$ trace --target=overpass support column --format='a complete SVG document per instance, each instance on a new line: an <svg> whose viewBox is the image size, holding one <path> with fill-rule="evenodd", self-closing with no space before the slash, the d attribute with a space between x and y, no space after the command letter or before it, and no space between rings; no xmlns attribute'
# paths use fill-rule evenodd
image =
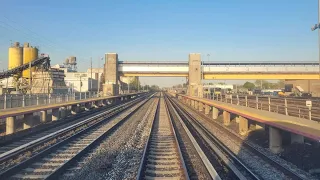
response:
<svg viewBox="0 0 320 180"><path fill-rule="evenodd" d="M55 108L57 109L52 109L52 121L56 121L59 120L60 116L60 113L59 108Z"/></svg>
<svg viewBox="0 0 320 180"><path fill-rule="evenodd" d="M199 53L190 53L189 56L189 68L188 81L189 83L188 88L188 92L190 96L195 96L202 97L203 93L202 89L201 76L201 54Z"/></svg>
<svg viewBox="0 0 320 180"><path fill-rule="evenodd" d="M239 131L240 135L246 135L248 131L248 120L245 118L241 116L239 116Z"/></svg>
<svg viewBox="0 0 320 180"><path fill-rule="evenodd" d="M213 107L212 108L212 117L215 121L218 117L219 115L219 110L217 108Z"/></svg>
<svg viewBox="0 0 320 180"><path fill-rule="evenodd" d="M35 123L34 122L34 118L33 113L28 113L30 114L25 114L24 117L23 129L28 129L33 127Z"/></svg>
<svg viewBox="0 0 320 180"><path fill-rule="evenodd" d="M42 110L44 111L40 111L40 116L42 124L43 123L47 122L47 110Z"/></svg>
<svg viewBox="0 0 320 180"><path fill-rule="evenodd" d="M106 54L105 55L105 64L104 69L105 81L103 85L103 94L104 96L111 95L118 95L119 93L119 86L118 82L119 78L118 71L118 54L116 53L108 53Z"/></svg>
<svg viewBox="0 0 320 180"><path fill-rule="evenodd" d="M226 111L223 111L223 119L224 125L228 126L230 123L230 113Z"/></svg>
<svg viewBox="0 0 320 180"><path fill-rule="evenodd" d="M271 152L276 153L280 153L282 150L282 139L281 132L280 130L273 127L269 127L269 150L270 148Z"/></svg>
<svg viewBox="0 0 320 180"><path fill-rule="evenodd" d="M205 114L208 115L210 111L210 106L206 104L205 107Z"/></svg>
<svg viewBox="0 0 320 180"><path fill-rule="evenodd" d="M201 102L199 102L199 109L198 109L200 112L203 111L203 103Z"/></svg>
<svg viewBox="0 0 320 180"><path fill-rule="evenodd" d="M300 144L304 143L304 136L293 133L291 133L291 144L294 143L299 143Z"/></svg>
<svg viewBox="0 0 320 180"><path fill-rule="evenodd" d="M12 117L7 117L6 120L6 135L12 134L16 132L16 124L15 120L16 122L16 117L14 116Z"/></svg>

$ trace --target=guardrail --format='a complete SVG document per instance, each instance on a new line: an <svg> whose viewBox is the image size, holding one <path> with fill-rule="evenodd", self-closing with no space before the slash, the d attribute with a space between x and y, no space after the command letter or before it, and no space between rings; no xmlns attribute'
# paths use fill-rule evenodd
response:
<svg viewBox="0 0 320 180"><path fill-rule="evenodd" d="M73 100L80 100L99 97L98 96L97 92L76 92L78 93L66 94L31 94L27 95L19 94L12 94L14 95L9 94L5 94L0 96L0 110L2 109L6 109L19 107L23 107L37 105L55 104L56 103L67 102Z"/></svg>
<svg viewBox="0 0 320 180"><path fill-rule="evenodd" d="M253 108L267 111L296 117L303 118L320 122L320 101L317 99L308 99L286 98L280 98L268 96L253 96L227 95L216 95L212 96L209 94L204 94L204 98L215 100L236 105L249 107Z"/></svg>

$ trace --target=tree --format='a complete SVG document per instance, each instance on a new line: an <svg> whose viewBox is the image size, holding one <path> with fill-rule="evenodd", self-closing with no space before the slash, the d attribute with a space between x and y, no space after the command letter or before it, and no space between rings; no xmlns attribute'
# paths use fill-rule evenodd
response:
<svg viewBox="0 0 320 180"><path fill-rule="evenodd" d="M250 82L245 82L247 83L244 83L243 87L247 89L254 89L255 88L255 84Z"/></svg>
<svg viewBox="0 0 320 180"><path fill-rule="evenodd" d="M285 81L283 80L279 80L277 83L278 87L276 88L284 88L285 84Z"/></svg>
<svg viewBox="0 0 320 180"><path fill-rule="evenodd" d="M128 84L130 84L130 88L136 90L141 89L141 87L140 82L138 78L133 78L131 82Z"/></svg>

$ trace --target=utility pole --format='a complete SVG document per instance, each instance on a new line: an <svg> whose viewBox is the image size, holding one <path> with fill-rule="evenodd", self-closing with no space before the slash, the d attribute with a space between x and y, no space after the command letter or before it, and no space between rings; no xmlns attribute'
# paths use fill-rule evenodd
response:
<svg viewBox="0 0 320 180"><path fill-rule="evenodd" d="M92 91L92 58L90 58L91 64L91 74L90 87L90 91Z"/></svg>
<svg viewBox="0 0 320 180"><path fill-rule="evenodd" d="M130 83L128 78L127 89L128 87L128 93L130 93Z"/></svg>
<svg viewBox="0 0 320 180"><path fill-rule="evenodd" d="M31 92L32 86L32 77L31 64L31 60L29 63L29 82L30 90L30 94L32 94L32 90Z"/></svg>
<svg viewBox="0 0 320 180"><path fill-rule="evenodd" d="M100 95L100 77L101 79L100 70L100 60L103 60L103 57L101 57L98 61L98 92Z"/></svg>
<svg viewBox="0 0 320 180"><path fill-rule="evenodd" d="M312 31L316 31L314 30L318 29L318 46L319 50L318 48L319 67L319 80L320 78L320 0L318 0L318 23L314 25L311 29Z"/></svg>
<svg viewBox="0 0 320 180"><path fill-rule="evenodd" d="M210 54L207 54L208 60L208 64L210 61ZM211 64L210 66L209 64L209 72L210 70Z"/></svg>

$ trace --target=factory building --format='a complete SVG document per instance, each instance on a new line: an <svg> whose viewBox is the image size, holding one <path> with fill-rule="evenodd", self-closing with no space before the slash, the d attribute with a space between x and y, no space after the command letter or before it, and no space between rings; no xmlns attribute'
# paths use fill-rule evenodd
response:
<svg viewBox="0 0 320 180"><path fill-rule="evenodd" d="M76 70L75 69L65 65L61 65L57 64L57 65L52 66L52 68L63 70L64 72L65 77L64 80L68 90L68 93L79 92L89 92L89 91L93 92L97 92L98 90L98 81L97 74L94 74L94 72L91 79L91 73L85 72L76 72Z"/></svg>

